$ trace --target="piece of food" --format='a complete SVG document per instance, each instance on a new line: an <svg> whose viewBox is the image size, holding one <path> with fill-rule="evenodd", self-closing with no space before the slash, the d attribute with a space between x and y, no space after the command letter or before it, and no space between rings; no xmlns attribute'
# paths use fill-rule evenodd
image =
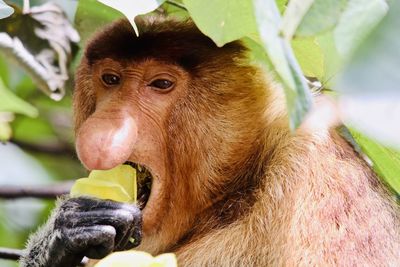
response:
<svg viewBox="0 0 400 267"><path fill-rule="evenodd" d="M137 196L137 192L136 169L128 165L121 165L109 170L94 170L90 173L88 178L82 178L77 180L70 191L70 195L73 197L86 196L90 196L102 199L107 199L122 202L127 202L132 203L136 202Z"/></svg>
<svg viewBox="0 0 400 267"><path fill-rule="evenodd" d="M114 252L98 262L94 267L177 267L177 263L176 256L172 253L168 253L159 255L155 257L148 253L141 251L129 250L131 251Z"/></svg>

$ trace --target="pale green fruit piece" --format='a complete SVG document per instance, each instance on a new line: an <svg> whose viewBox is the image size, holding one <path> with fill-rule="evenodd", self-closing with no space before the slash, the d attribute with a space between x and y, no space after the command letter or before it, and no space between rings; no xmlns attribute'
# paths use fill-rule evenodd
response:
<svg viewBox="0 0 400 267"><path fill-rule="evenodd" d="M155 257L153 261L149 266L150 267L177 267L177 260L175 254L171 253L164 253L166 254L162 254Z"/></svg>
<svg viewBox="0 0 400 267"><path fill-rule="evenodd" d="M129 266L136 267L177 267L177 262L176 257L173 253L162 254L154 258L151 254L141 251L130 250L130 251L115 252L106 257L98 262L94 267L125 267Z"/></svg>
<svg viewBox="0 0 400 267"><path fill-rule="evenodd" d="M102 199L108 199L120 202L136 202L137 196L137 192L136 169L135 169L128 165L121 165L109 170L95 170L90 173L88 178L82 178L77 180L71 189L70 194L72 197L85 196L90 196Z"/></svg>

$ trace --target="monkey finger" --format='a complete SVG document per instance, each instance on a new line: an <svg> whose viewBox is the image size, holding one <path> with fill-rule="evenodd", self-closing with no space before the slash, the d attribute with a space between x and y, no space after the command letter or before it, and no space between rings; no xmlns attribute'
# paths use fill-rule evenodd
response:
<svg viewBox="0 0 400 267"><path fill-rule="evenodd" d="M115 247L115 250L119 251L120 250L125 250L130 249L137 246L141 243L142 233L142 223L141 218L139 218L135 217L135 221L129 228L126 234L125 235Z"/></svg>
<svg viewBox="0 0 400 267"><path fill-rule="evenodd" d="M133 244L137 244L136 246L140 244L141 238L141 217L133 217L133 220L128 223L125 224L123 229L121 230L117 230L117 236L115 242L115 250L125 250L128 245L132 241L132 237L135 232L135 231L140 233L140 235L136 235L134 239L133 240Z"/></svg>
<svg viewBox="0 0 400 267"><path fill-rule="evenodd" d="M130 233L128 240L128 241L124 247L122 248L125 250L131 249L140 245L142 237L142 228L140 227L132 227Z"/></svg>
<svg viewBox="0 0 400 267"><path fill-rule="evenodd" d="M84 211L89 211L95 209L101 209L103 205L101 204L104 202L112 202L110 201L97 199L92 197L85 197L87 196L83 197L70 198L63 203L61 207L61 210L65 212L70 211L77 211L75 212Z"/></svg>
<svg viewBox="0 0 400 267"><path fill-rule="evenodd" d="M120 210L95 210L87 212L66 212L63 216L63 226L69 228L84 227L98 225L110 225L114 227L116 231L115 243L116 247L123 247L127 242L130 237L131 229L137 228L141 228L141 216L136 217L128 211L119 209Z"/></svg>
<svg viewBox="0 0 400 267"><path fill-rule="evenodd" d="M116 243L116 250L123 250L130 249L137 246L141 243L142 231L142 217L140 213L139 216L134 216L133 218L134 222L129 225L129 229L123 237L117 245Z"/></svg>
<svg viewBox="0 0 400 267"><path fill-rule="evenodd" d="M76 198L71 198L63 205L66 212L69 208L75 211L83 211L81 212L96 210L114 210L121 209L129 211L132 213L141 213L140 209L137 206L129 204L112 201L110 200L98 199L91 197L80 197Z"/></svg>
<svg viewBox="0 0 400 267"><path fill-rule="evenodd" d="M66 249L70 252L82 254L90 258L99 259L104 257L110 253L114 250L114 242L116 234L115 230L112 226L104 225L95 225L97 226L82 227L71 229L65 229L62 236L65 240Z"/></svg>
<svg viewBox="0 0 400 267"><path fill-rule="evenodd" d="M131 225L136 221L134 215L127 211L118 209L120 210L96 210L85 212L67 212L62 215L62 219L59 220L64 222L62 226L69 228L81 227L82 226L105 225L111 225L116 226L116 228L124 227L126 225Z"/></svg>

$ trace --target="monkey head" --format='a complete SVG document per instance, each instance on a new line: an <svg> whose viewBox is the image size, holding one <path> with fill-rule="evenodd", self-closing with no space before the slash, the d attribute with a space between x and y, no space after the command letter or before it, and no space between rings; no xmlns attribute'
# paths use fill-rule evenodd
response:
<svg viewBox="0 0 400 267"><path fill-rule="evenodd" d="M231 193L246 189L254 183L252 170L248 155L259 146L258 141L265 123L265 103L268 96L262 76L257 69L248 64L245 47L237 41L219 48L189 22L178 22L161 18L139 20L140 37L136 37L129 23L125 20L118 21L102 31L89 41L77 73L74 100L77 152L82 163L89 169L108 169L128 161L144 166L152 175L151 193L143 208L143 239L142 248L155 253L169 247L189 233L200 214L211 213L212 207Z"/></svg>

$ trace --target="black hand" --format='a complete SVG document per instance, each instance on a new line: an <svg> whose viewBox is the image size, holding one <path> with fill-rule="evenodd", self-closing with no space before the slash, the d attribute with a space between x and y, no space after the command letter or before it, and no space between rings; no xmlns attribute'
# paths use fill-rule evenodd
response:
<svg viewBox="0 0 400 267"><path fill-rule="evenodd" d="M80 197L81 198L71 198L62 202L55 211L47 224L32 237L28 245L27 253L21 260L21 266L50 267L65 267L76 266L82 260L84 256L97 259L102 258L113 251L129 249L140 244L141 238L141 212L136 206L123 203L97 199ZM135 242L129 242L133 238Z"/></svg>
<svg viewBox="0 0 400 267"><path fill-rule="evenodd" d="M141 212L136 206L123 203L87 198L72 198L62 204L60 208L60 213L55 222L55 228L61 230L61 233L67 237L71 230L72 229L74 233L83 233L81 230L87 227L98 226L111 226L116 230L115 243L113 246L113 250L122 250L131 248L138 245L141 240ZM135 240L134 244L130 243L129 241L132 236Z"/></svg>
<svg viewBox="0 0 400 267"><path fill-rule="evenodd" d="M55 221L55 229L60 230L61 235L60 240L68 251L75 253L81 253L91 258L101 258L113 251L118 250L128 249L138 245L141 240L141 212L136 206L123 203L87 198L72 198L63 203L60 208L60 212L58 217ZM129 242L132 236L135 240L134 244Z"/></svg>

